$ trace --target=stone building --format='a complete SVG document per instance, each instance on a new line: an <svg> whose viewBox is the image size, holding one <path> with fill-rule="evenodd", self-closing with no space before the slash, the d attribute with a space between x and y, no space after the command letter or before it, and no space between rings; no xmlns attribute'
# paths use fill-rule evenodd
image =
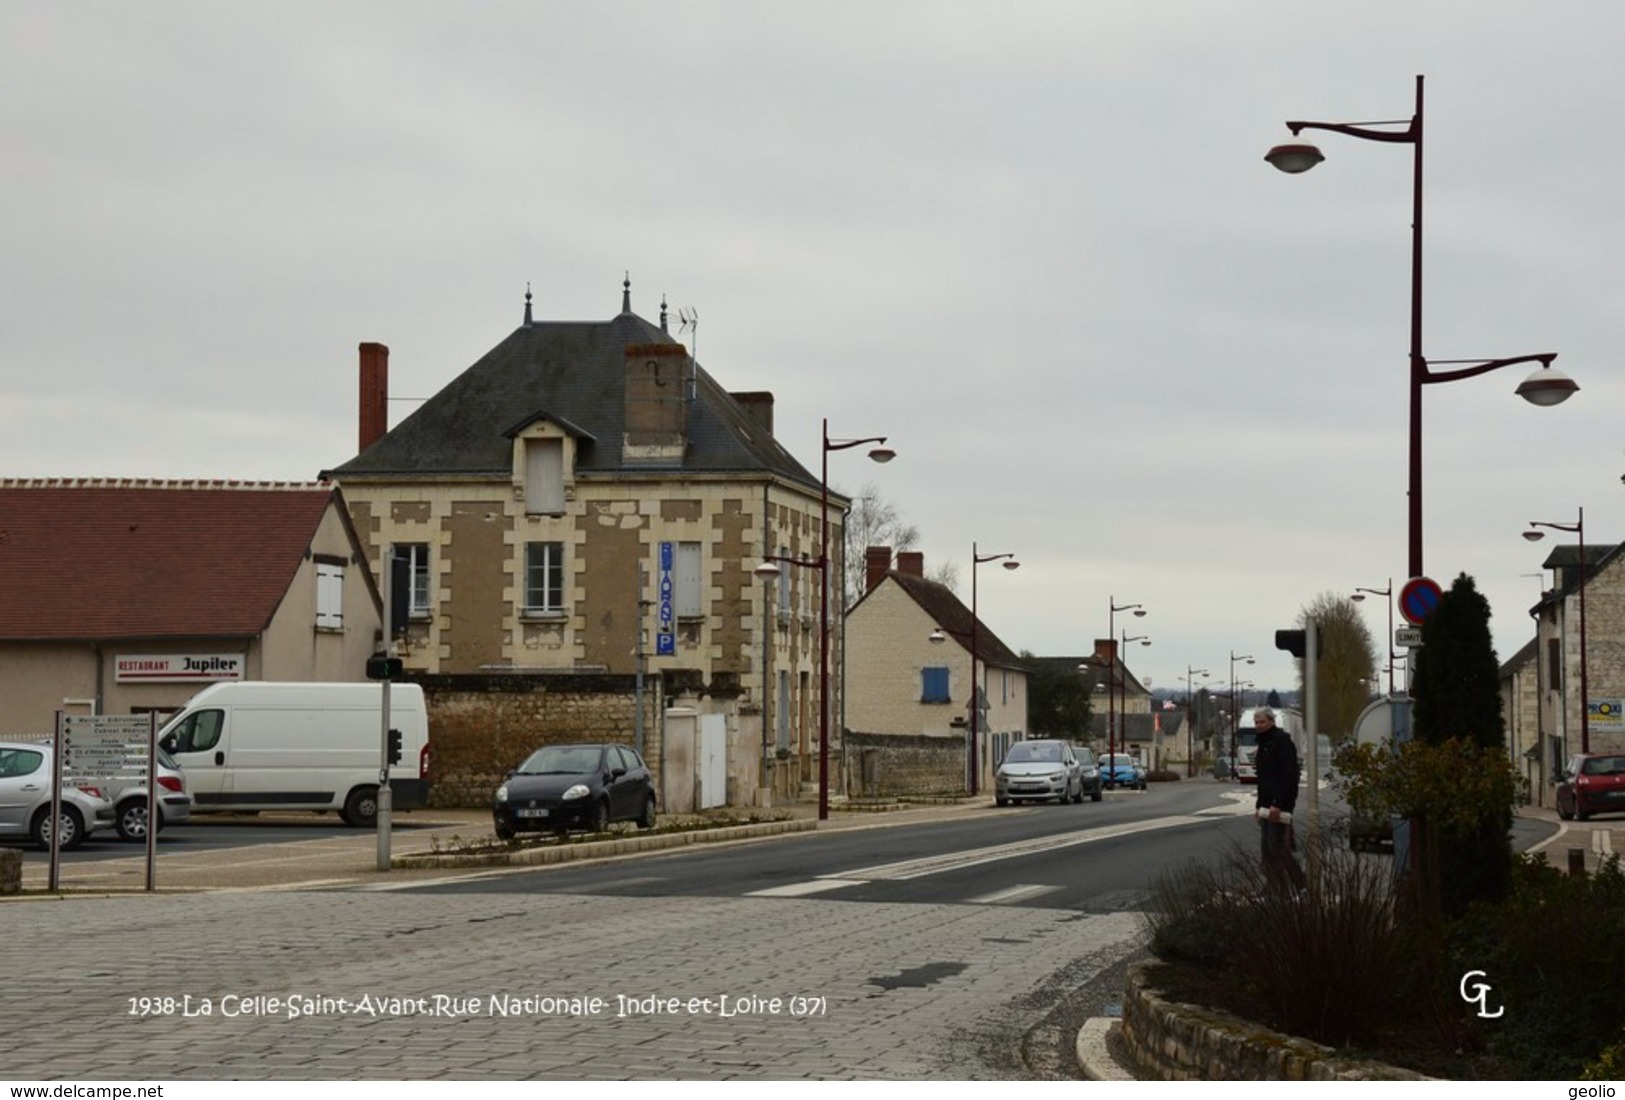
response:
<svg viewBox="0 0 1625 1100"><path fill-rule="evenodd" d="M891 570L891 549L878 547L867 550L865 593L847 613L846 724L855 746L864 737L874 746L869 770L906 761L917 787L965 789L970 775L968 738L973 684L981 708L977 720L978 791L991 790L993 772L1011 743L1027 737L1028 675L1024 663L945 586L925 577L922 553L900 551ZM853 761L854 774L865 780L860 762Z"/></svg>
<svg viewBox="0 0 1625 1100"><path fill-rule="evenodd" d="M726 391L667 331L664 305L658 326L633 313L628 281L618 314L599 322L534 321L528 291L522 323L391 430L387 429L388 349L372 342L360 345L359 454L321 475L342 486L369 561L381 577L386 554L404 558L410 618L396 652L417 675L599 674L655 677L665 702L687 708L725 739L728 800L748 803L765 783L795 793L818 751L818 612L824 569L787 566L778 582L759 580L752 568L772 556L817 564L821 542L821 484L774 438L772 394ZM847 500L831 497L831 553L842 545L839 522Z"/></svg>
<svg viewBox="0 0 1625 1100"><path fill-rule="evenodd" d="M1526 729L1527 711L1506 715L1509 744L1538 745L1538 771L1530 777L1543 791L1544 804L1551 804L1550 787L1567 757L1582 750L1581 707L1587 705L1591 752L1625 751L1625 558L1619 545L1586 545L1583 569L1578 546L1555 546L1541 566L1554 572L1554 584L1530 612L1536 621L1535 664L1539 698L1535 730ZM1582 704L1580 667L1582 587L1585 603L1586 695Z"/></svg>

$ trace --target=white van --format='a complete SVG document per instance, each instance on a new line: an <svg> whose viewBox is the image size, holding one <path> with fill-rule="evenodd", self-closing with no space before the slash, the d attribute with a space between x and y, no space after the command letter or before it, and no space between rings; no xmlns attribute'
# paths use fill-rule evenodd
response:
<svg viewBox="0 0 1625 1100"><path fill-rule="evenodd" d="M384 741L381 720L382 685L375 683L240 682L214 684L198 693L159 732L160 743L185 770L195 813L289 810L338 811L350 826L374 826ZM393 808L403 809L426 807L429 791L429 740L424 699L419 685L390 685L390 728L401 732L401 759L389 769Z"/></svg>

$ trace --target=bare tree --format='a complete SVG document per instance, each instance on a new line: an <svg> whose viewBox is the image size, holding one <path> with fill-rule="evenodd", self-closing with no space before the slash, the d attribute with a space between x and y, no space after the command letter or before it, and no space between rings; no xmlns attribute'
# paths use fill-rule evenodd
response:
<svg viewBox="0 0 1625 1100"><path fill-rule="evenodd" d="M886 546L895 552L915 549L920 537L918 527L905 520L897 505L883 497L875 484L866 482L852 498L844 530L844 566L842 590L848 607L863 595L865 585L866 549L872 546ZM956 563L947 560L928 573L929 578L953 589L957 589L958 571Z"/></svg>

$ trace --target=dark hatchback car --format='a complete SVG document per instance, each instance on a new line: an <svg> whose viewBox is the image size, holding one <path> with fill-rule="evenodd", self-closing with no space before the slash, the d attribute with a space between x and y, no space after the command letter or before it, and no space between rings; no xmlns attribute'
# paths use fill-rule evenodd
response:
<svg viewBox="0 0 1625 1100"><path fill-rule="evenodd" d="M1625 754L1610 754L1576 754L1568 761L1556 787L1556 802L1559 815L1563 820L1577 819L1584 821L1596 813L1625 813Z"/></svg>
<svg viewBox="0 0 1625 1100"><path fill-rule="evenodd" d="M574 744L542 747L534 752L498 787L492 813L496 835L507 840L522 831L564 831L576 827L599 833L612 822L629 820L646 830L656 823L656 799L649 770L635 749L620 744Z"/></svg>

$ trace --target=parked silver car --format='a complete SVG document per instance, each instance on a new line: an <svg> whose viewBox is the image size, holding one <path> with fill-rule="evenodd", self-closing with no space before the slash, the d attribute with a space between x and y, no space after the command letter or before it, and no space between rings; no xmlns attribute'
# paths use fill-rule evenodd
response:
<svg viewBox="0 0 1625 1100"><path fill-rule="evenodd" d="M0 839L30 838L40 847L49 848L51 835L50 811L52 778L52 748L50 742L0 741ZM95 831L113 824L114 812L113 804L99 787L87 784L63 786L60 797L59 820L59 846L63 851L76 848Z"/></svg>
<svg viewBox="0 0 1625 1100"><path fill-rule="evenodd" d="M102 784L115 809L115 826L120 837L127 841L145 841L149 816L147 784L142 780L108 779ZM176 761L160 746L157 751L158 829L186 820L191 815L192 803L184 773Z"/></svg>
<svg viewBox="0 0 1625 1100"><path fill-rule="evenodd" d="M1082 767L1070 743L1058 740L1032 740L1017 742L1011 746L995 773L995 801L1000 807L1022 799L1048 800L1052 798L1062 803L1083 801L1084 792Z"/></svg>

